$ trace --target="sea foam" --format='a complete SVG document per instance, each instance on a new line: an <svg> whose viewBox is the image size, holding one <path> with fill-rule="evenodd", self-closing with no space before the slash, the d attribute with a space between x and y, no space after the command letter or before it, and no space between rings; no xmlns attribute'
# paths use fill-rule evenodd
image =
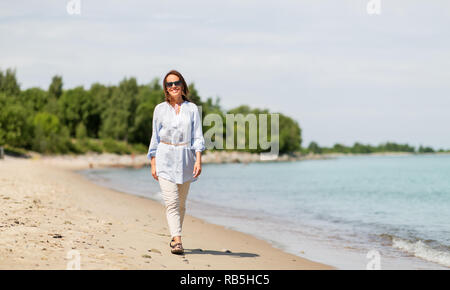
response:
<svg viewBox="0 0 450 290"><path fill-rule="evenodd" d="M427 245L421 240L413 242L398 238L393 238L392 243L393 243L392 247L399 249L415 256L431 262L437 263L446 267L450 267L450 253L434 249Z"/></svg>

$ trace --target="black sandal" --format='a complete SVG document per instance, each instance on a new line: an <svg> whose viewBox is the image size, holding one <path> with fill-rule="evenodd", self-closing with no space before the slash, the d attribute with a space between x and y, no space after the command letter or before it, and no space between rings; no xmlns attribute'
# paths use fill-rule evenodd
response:
<svg viewBox="0 0 450 290"><path fill-rule="evenodd" d="M184 252L184 250L182 246L182 243L177 243L173 245L172 246L172 242L175 240L173 239L169 242L169 246L172 248L171 251L172 254L183 254Z"/></svg>

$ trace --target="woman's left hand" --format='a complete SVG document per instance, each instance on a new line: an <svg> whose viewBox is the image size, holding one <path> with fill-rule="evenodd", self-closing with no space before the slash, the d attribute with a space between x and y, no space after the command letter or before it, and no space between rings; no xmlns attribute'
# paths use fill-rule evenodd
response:
<svg viewBox="0 0 450 290"><path fill-rule="evenodd" d="M194 165L194 169L193 173L194 175L193 177L195 178L199 176L201 172L201 163L200 161L196 161Z"/></svg>

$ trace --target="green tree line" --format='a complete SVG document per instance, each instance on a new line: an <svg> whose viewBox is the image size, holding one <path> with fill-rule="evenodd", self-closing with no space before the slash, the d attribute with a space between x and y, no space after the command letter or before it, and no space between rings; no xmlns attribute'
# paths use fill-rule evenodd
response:
<svg viewBox="0 0 450 290"><path fill-rule="evenodd" d="M392 142L388 142L377 145L379 146L374 146L367 144L362 144L356 141L353 146L347 146L337 143L332 147L320 147L317 142L313 141L305 148L302 148L302 152L305 153L323 154L334 153L357 154L379 153L384 152L398 152L421 153L450 152L450 150L446 150L442 149L436 150L431 147L425 146L420 146L416 148L407 144L399 144Z"/></svg>
<svg viewBox="0 0 450 290"><path fill-rule="evenodd" d="M79 154L89 152L146 153L151 137L153 112L156 105L164 101L164 93L159 79L155 78L147 84L139 85L134 77L125 78L117 85L92 84L88 90L81 86L65 90L62 76L54 76L47 90L37 87L22 90L13 69L8 69L4 71L0 70L0 146L4 146L6 151L22 153L29 150L46 154L63 154L72 153ZM204 135L209 129L214 131L213 140L223 142L223 150L235 150L237 142L242 142L235 131L235 146L226 146L226 114L270 114L268 110L254 108L244 105L225 111L220 105L220 98L202 100L193 82L189 86L191 101L201 107L203 120L210 112L219 115L223 123L218 127L214 122L207 126L203 126ZM279 135L280 153L299 151L301 147L301 130L299 124L289 117L279 114ZM256 148L250 148L248 138L251 133L248 127L244 135L245 151L254 152L265 152L271 150L260 147L259 141ZM267 128L268 141L276 141L270 139L270 115L269 115ZM259 120L256 135L260 135Z"/></svg>

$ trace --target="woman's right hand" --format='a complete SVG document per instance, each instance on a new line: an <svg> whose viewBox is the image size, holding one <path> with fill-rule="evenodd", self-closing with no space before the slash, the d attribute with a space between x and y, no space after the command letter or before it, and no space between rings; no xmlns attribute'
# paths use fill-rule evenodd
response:
<svg viewBox="0 0 450 290"><path fill-rule="evenodd" d="M152 157L151 160L151 173L154 179L158 181L158 177L156 173L156 157Z"/></svg>

